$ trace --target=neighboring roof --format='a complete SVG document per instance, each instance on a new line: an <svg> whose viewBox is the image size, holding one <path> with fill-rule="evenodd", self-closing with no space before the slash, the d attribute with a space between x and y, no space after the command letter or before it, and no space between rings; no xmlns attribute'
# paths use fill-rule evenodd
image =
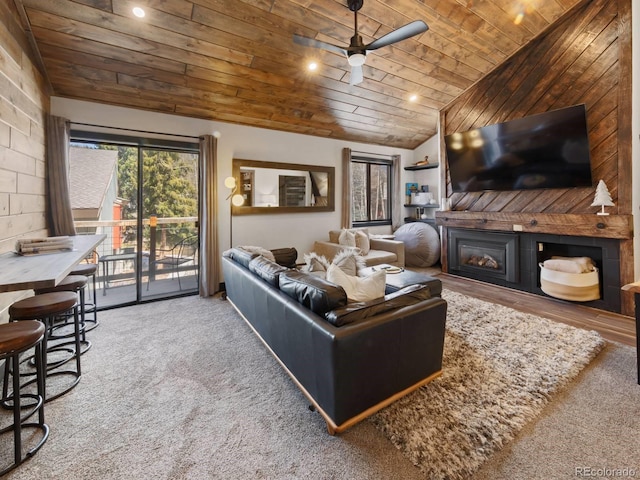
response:
<svg viewBox="0 0 640 480"><path fill-rule="evenodd" d="M71 146L69 152L70 176L70 193L72 209L94 209L100 212L111 181L116 173L118 151Z"/></svg>

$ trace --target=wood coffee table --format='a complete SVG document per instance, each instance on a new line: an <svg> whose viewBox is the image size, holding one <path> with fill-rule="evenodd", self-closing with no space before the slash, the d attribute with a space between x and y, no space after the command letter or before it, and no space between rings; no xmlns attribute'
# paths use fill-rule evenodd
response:
<svg viewBox="0 0 640 480"><path fill-rule="evenodd" d="M360 276L367 276L379 270L387 270L385 294L392 293L410 285L419 284L425 284L429 286L433 296L441 296L442 285L440 280L434 277L417 272L404 269L397 273L390 273L399 268L386 264L381 264L375 266L363 268L360 272Z"/></svg>

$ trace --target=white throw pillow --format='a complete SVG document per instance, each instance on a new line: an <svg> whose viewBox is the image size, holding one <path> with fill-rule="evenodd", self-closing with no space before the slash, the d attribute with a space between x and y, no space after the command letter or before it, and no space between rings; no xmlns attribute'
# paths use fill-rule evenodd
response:
<svg viewBox="0 0 640 480"><path fill-rule="evenodd" d="M341 245L347 246L356 247L356 242L354 233L346 229L343 229L340 234L339 236L338 243Z"/></svg>
<svg viewBox="0 0 640 480"><path fill-rule="evenodd" d="M370 242L368 234L366 232L359 230L355 230L355 243L357 248L359 248L362 255L367 255L370 250Z"/></svg>
<svg viewBox="0 0 640 480"><path fill-rule="evenodd" d="M350 276L346 274L337 266L332 264L328 267L326 279L331 282L341 286L345 291L349 301L358 302L364 302L380 298L385 295L386 273L384 270L377 271L366 277L360 277Z"/></svg>

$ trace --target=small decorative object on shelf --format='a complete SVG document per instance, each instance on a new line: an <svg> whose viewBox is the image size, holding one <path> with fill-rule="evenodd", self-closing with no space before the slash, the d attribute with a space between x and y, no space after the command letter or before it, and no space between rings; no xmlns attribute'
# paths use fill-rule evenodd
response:
<svg viewBox="0 0 640 480"><path fill-rule="evenodd" d="M406 183L406 190L405 194L407 198L406 199L406 203L412 203L412 198L415 193L418 192L418 183L412 182L408 182L410 183Z"/></svg>
<svg viewBox="0 0 640 480"><path fill-rule="evenodd" d="M604 206L615 206L612 200L612 198L604 181L601 179L597 185L594 200L591 206L601 206L601 211L597 212L597 215L609 215L609 213L604 211Z"/></svg>
<svg viewBox="0 0 640 480"><path fill-rule="evenodd" d="M413 164L416 166L421 166L429 164L428 160L428 156L426 156L425 155L424 160L419 161Z"/></svg>

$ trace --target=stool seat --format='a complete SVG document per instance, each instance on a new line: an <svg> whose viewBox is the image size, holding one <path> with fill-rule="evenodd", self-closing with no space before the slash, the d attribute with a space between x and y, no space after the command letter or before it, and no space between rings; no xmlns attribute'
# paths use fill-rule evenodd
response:
<svg viewBox="0 0 640 480"><path fill-rule="evenodd" d="M68 275L79 275L90 276L96 273L97 269L97 264L91 263L83 263L75 266Z"/></svg>
<svg viewBox="0 0 640 480"><path fill-rule="evenodd" d="M49 293L58 292L74 292L80 295L81 326L82 342L85 346L82 351L84 354L91 346L91 342L86 340L86 335L85 318L86 310L85 293L84 289L88 282L88 277L83 275L68 275L55 286L35 290L36 296ZM73 324L66 322L57 325L51 324L50 326L52 330L48 337L51 339L58 339L72 337L75 335L66 331L66 327ZM56 333L52 332L56 329Z"/></svg>
<svg viewBox="0 0 640 480"><path fill-rule="evenodd" d="M43 288L34 290L37 295L45 293L65 291L71 291L75 292L84 287L87 283L87 277L83 275L69 275L66 277L56 285L52 287Z"/></svg>
<svg viewBox="0 0 640 480"><path fill-rule="evenodd" d="M35 320L26 320L28 321L8 323L0 325L0 358L13 355L28 349L34 346L41 341L45 332L45 327L42 322Z"/></svg>
<svg viewBox="0 0 640 480"><path fill-rule="evenodd" d="M13 411L13 422L0 430L0 436L9 432L13 432L14 448L13 462L7 466L0 472L0 477L14 469L36 453L48 439L49 433L49 428L45 421L44 412L45 392L44 375L43 344L46 334L46 327L42 322L35 320L26 320L21 322L11 322L0 325L0 360L5 361L5 378L3 388L3 394L0 403L3 407ZM34 363L36 370L37 393L28 393L21 391L20 378L20 354L34 347ZM40 429L41 434L39 439L32 435L25 437L31 446L23 455L23 429L35 429ZM13 388L10 394L8 390L8 379L6 375L10 370L13 375ZM36 412L37 416L37 421L28 421ZM31 400L31 404L23 404L24 399ZM30 410L26 413L22 413L25 408Z"/></svg>
<svg viewBox="0 0 640 480"><path fill-rule="evenodd" d="M14 303L9 307L9 315L12 320L31 320L45 317L72 309L77 304L77 296L74 292L68 291L62 291L60 292L54 292L38 295L21 300Z"/></svg>
<svg viewBox="0 0 640 480"><path fill-rule="evenodd" d="M12 304L9 308L10 323L23 321L38 320L43 321L45 328L45 333L41 344L42 350L42 366L43 372L47 380L51 377L72 376L72 381L60 389L60 383L52 384L58 391L54 394L49 394L48 381L44 382L42 399L46 402L56 399L69 391L79 383L81 376L81 364L80 360L81 350L81 328L78 310L79 305L77 293L72 291L55 292L45 293L20 300ZM74 342L69 342L49 345L49 341L55 320L59 315L63 315L73 310ZM4 375L3 398L7 398L7 386L10 370L5 368ZM75 359L75 370L69 369L61 369L62 366ZM31 379L21 386L25 387L38 379ZM21 376L32 376L32 374L25 373L24 375L15 373L14 377ZM66 354L66 358L60 358L60 353ZM29 362L32 365L39 363L34 360Z"/></svg>
<svg viewBox="0 0 640 480"><path fill-rule="evenodd" d="M68 275L85 275L87 278L91 277L92 281L92 288L88 289L92 302L85 301L85 313L89 314L91 318L85 318L85 323L88 323L92 325L85 325L85 332L89 332L98 326L97 311L97 303L96 292L97 288L96 281L96 276L98 267L98 263L82 263L76 265Z"/></svg>

